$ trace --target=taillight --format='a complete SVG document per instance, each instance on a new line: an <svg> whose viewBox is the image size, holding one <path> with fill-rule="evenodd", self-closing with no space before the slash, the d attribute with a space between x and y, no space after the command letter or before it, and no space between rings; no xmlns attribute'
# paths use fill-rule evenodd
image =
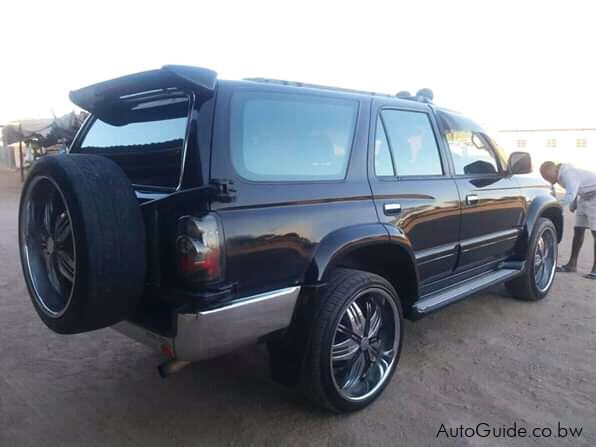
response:
<svg viewBox="0 0 596 447"><path fill-rule="evenodd" d="M176 247L179 271L184 279L193 284L219 281L223 278L222 244L220 227L217 217L213 214L208 214L202 217L184 216L178 220L178 236L176 242Z"/></svg>

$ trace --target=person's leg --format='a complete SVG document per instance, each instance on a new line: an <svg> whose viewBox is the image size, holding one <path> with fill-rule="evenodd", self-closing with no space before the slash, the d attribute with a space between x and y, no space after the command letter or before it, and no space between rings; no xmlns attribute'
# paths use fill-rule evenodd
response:
<svg viewBox="0 0 596 447"><path fill-rule="evenodd" d="M575 214L575 219L574 236L573 238L571 255L568 263L564 266L560 268L560 271L565 272L576 272L578 260L581 248L583 244L585 235L585 230L590 228L590 218L586 201L578 198Z"/></svg>
<svg viewBox="0 0 596 447"><path fill-rule="evenodd" d="M594 260L592 268L591 275L592 275L596 276L596 232L594 229L592 232L594 248Z"/></svg>
<svg viewBox="0 0 596 447"><path fill-rule="evenodd" d="M577 271L577 266L579 254L584 241L586 227L574 227L574 235L572 245L572 250L570 258L568 263L563 266L564 271L568 271L573 272Z"/></svg>
<svg viewBox="0 0 596 447"><path fill-rule="evenodd" d="M592 230L593 241L594 247L594 260L591 272L585 276L586 278L596 280L596 230Z"/></svg>
<svg viewBox="0 0 596 447"><path fill-rule="evenodd" d="M586 276L591 279L596 279L596 197L592 197L583 204L588 223L592 233L593 238L594 250L594 254L593 263L591 272Z"/></svg>

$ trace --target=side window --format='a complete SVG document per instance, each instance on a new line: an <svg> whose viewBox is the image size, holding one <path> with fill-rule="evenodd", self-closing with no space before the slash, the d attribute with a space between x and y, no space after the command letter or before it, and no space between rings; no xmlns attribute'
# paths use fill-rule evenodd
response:
<svg viewBox="0 0 596 447"><path fill-rule="evenodd" d="M394 110L384 110L381 114L387 133L387 137L394 164L394 170L398 176L419 176L442 175L443 171L437 143L428 115L422 112L418 112Z"/></svg>
<svg viewBox="0 0 596 447"><path fill-rule="evenodd" d="M357 101L311 96L274 93L246 92L235 94L232 99L231 126L231 152L232 164L240 176L253 181L292 181L339 180L345 177L354 134L357 112Z"/></svg>
<svg viewBox="0 0 596 447"><path fill-rule="evenodd" d="M375 136L374 156L375 162L375 174L378 176L395 176L395 173L386 134L381 119L377 120L377 126Z"/></svg>
<svg viewBox="0 0 596 447"><path fill-rule="evenodd" d="M456 175L470 175L495 174L499 172L498 163L496 157L489 145L481 134L469 131L451 131L446 133L446 137L454 163Z"/></svg>

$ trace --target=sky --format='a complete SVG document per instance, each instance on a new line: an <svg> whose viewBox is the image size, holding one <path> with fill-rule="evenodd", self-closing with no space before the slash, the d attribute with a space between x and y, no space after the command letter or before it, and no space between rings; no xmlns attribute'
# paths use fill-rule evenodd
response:
<svg viewBox="0 0 596 447"><path fill-rule="evenodd" d="M17 1L4 2L0 11L0 43L3 49L0 61L0 123L23 118L41 118L72 111L67 92L91 83L168 64L196 65L216 70L220 78L269 77L390 93L427 87L433 89L437 104L465 113L491 129L596 127L596 63L594 59L596 2L584 1L423 1L315 1L235 2L220 0L215 2L147 1Z"/></svg>

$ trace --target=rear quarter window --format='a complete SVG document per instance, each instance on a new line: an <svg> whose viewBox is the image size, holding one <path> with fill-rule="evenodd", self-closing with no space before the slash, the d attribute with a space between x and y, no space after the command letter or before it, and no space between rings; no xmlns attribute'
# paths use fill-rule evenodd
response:
<svg viewBox="0 0 596 447"><path fill-rule="evenodd" d="M231 126L231 156L233 165L238 174L247 180L268 182L287 181L340 180L345 177L349 160L356 121L358 103L355 101L306 95L254 92L237 93L232 97Z"/></svg>

